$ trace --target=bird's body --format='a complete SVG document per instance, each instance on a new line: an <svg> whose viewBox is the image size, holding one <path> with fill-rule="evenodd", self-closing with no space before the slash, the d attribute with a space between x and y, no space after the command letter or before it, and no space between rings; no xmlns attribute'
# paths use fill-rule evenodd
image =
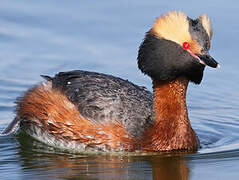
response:
<svg viewBox="0 0 239 180"><path fill-rule="evenodd" d="M122 150L122 145L126 143L113 142L123 137L122 141L136 140L143 136L146 127L153 123L153 95L143 87L137 86L125 80L105 74L77 70L75 71L59 73L49 81L40 85L35 87L26 93L24 97L19 98L17 108L19 117L29 117L33 115L39 118L32 117L21 120L21 126L25 127L29 130L34 128L28 126L32 124L34 118L35 125L46 130L48 134L56 137L62 140L74 141L76 138L79 143L84 142L85 147L100 149L110 149L115 151ZM30 134L36 133L34 129ZM132 149L131 146L126 149ZM117 143L120 145L112 145Z"/></svg>
<svg viewBox="0 0 239 180"><path fill-rule="evenodd" d="M6 134L12 130L17 123L29 134L43 142L47 143L54 146L84 151L88 149L106 151L157 151L180 150L195 150L198 146L197 136L191 127L188 117L186 102L186 93L189 80L198 84L201 82L205 65L215 67L219 64L208 55L208 51L210 46L211 32L209 19L203 14L199 19L192 20L182 13L178 12L172 12L157 19L152 29L147 33L145 38L139 49L138 61L138 65L142 72L150 76L153 82L153 94L143 87L135 85L129 81L108 75L93 72L81 71L79 70L59 73L53 77L44 76L47 81L27 91L24 96L18 99L17 104L17 115L15 119L4 132Z"/></svg>

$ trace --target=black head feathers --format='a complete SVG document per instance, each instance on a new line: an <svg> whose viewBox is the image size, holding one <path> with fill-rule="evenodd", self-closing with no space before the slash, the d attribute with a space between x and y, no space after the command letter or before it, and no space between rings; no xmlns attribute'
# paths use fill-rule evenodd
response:
<svg viewBox="0 0 239 180"><path fill-rule="evenodd" d="M210 21L206 15L201 15L198 19L194 20L190 19L184 14L180 12L170 12L156 20L152 28L146 35L144 40L140 46L138 54L138 66L140 70L144 73L148 75L154 80L162 80L169 81L181 76L185 76L189 80L197 84L201 82L203 75L203 71L208 62L208 58L204 63L204 56L209 57L208 51L210 47L210 43L212 32ZM212 63L212 67L217 67L218 65L214 59L210 57L213 62L210 62L210 67ZM186 41L190 46L190 48L186 49L182 46Z"/></svg>

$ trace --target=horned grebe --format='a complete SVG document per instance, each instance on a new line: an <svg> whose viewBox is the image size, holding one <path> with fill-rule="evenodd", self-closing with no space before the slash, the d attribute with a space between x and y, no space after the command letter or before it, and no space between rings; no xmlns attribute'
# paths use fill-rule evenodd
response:
<svg viewBox="0 0 239 180"><path fill-rule="evenodd" d="M183 13L174 11L160 17L156 20L140 46L138 54L138 67L142 72L151 77L153 84L153 94L144 88L136 85L128 81L109 75L98 73L78 70L67 72L61 72L55 75L55 77L43 76L47 81L40 84L27 91L24 96L17 100L16 117L1 134L7 134L13 131L18 124L30 135L43 142L56 147L70 149L76 149L80 151L94 150L105 151L128 151L132 152L137 151L145 152L177 150L196 150L199 143L197 137L190 124L188 117L186 102L186 92L189 81L200 84L205 66L218 67L219 65L208 53L210 46L210 42L212 35L212 30L209 18L204 14L194 20L188 17Z"/></svg>

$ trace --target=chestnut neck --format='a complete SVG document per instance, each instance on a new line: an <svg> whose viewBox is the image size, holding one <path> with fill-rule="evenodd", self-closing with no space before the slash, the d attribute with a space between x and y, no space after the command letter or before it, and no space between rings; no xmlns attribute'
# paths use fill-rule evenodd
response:
<svg viewBox="0 0 239 180"><path fill-rule="evenodd" d="M153 127L147 131L147 138L145 148L145 150L156 151L161 151L183 149L197 149L197 139L196 135L191 127L190 121L189 121L186 103L186 93L188 85L188 81L185 77L181 77L169 82L163 81L153 81L154 97L154 111L155 115L154 117L155 121Z"/></svg>
<svg viewBox="0 0 239 180"><path fill-rule="evenodd" d="M170 82L160 81L153 81L154 97L154 105L155 119L156 123L165 122L164 124L171 124L171 122L182 122L187 123L189 122L186 103L186 95L188 84L188 80L185 78L179 78Z"/></svg>

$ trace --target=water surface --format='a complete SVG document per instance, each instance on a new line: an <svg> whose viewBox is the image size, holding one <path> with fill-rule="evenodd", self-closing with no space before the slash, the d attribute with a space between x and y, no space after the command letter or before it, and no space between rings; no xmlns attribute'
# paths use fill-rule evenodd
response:
<svg viewBox="0 0 239 180"><path fill-rule="evenodd" d="M239 64L238 57L238 17L239 3L232 1L223 2L219 1L178 1L162 2L154 0L142 1L134 0L128 1L124 0L112 1L69 1L65 0L39 1L12 1L2 0L0 4L0 129L6 126L14 117L14 102L17 97L22 95L25 90L42 81L40 74L54 75L56 72L77 69L96 71L110 74L127 79L137 84L145 86L152 91L150 79L141 74L137 68L136 60L138 47L155 18L171 10L180 10L185 12L191 17L196 18L202 13L208 14L211 18L214 30L211 51L211 55L220 62L222 68L217 70L206 68L203 81L199 86L190 84L187 99L190 119L193 127L198 135L201 142L201 148L196 153L163 153L131 156L117 155L104 155L100 154L88 155L70 154L44 145L22 134L16 136L0 137L0 179L138 179L189 179L193 180L200 179L238 179L239 171L239 120L238 113L239 97L238 68Z"/></svg>

